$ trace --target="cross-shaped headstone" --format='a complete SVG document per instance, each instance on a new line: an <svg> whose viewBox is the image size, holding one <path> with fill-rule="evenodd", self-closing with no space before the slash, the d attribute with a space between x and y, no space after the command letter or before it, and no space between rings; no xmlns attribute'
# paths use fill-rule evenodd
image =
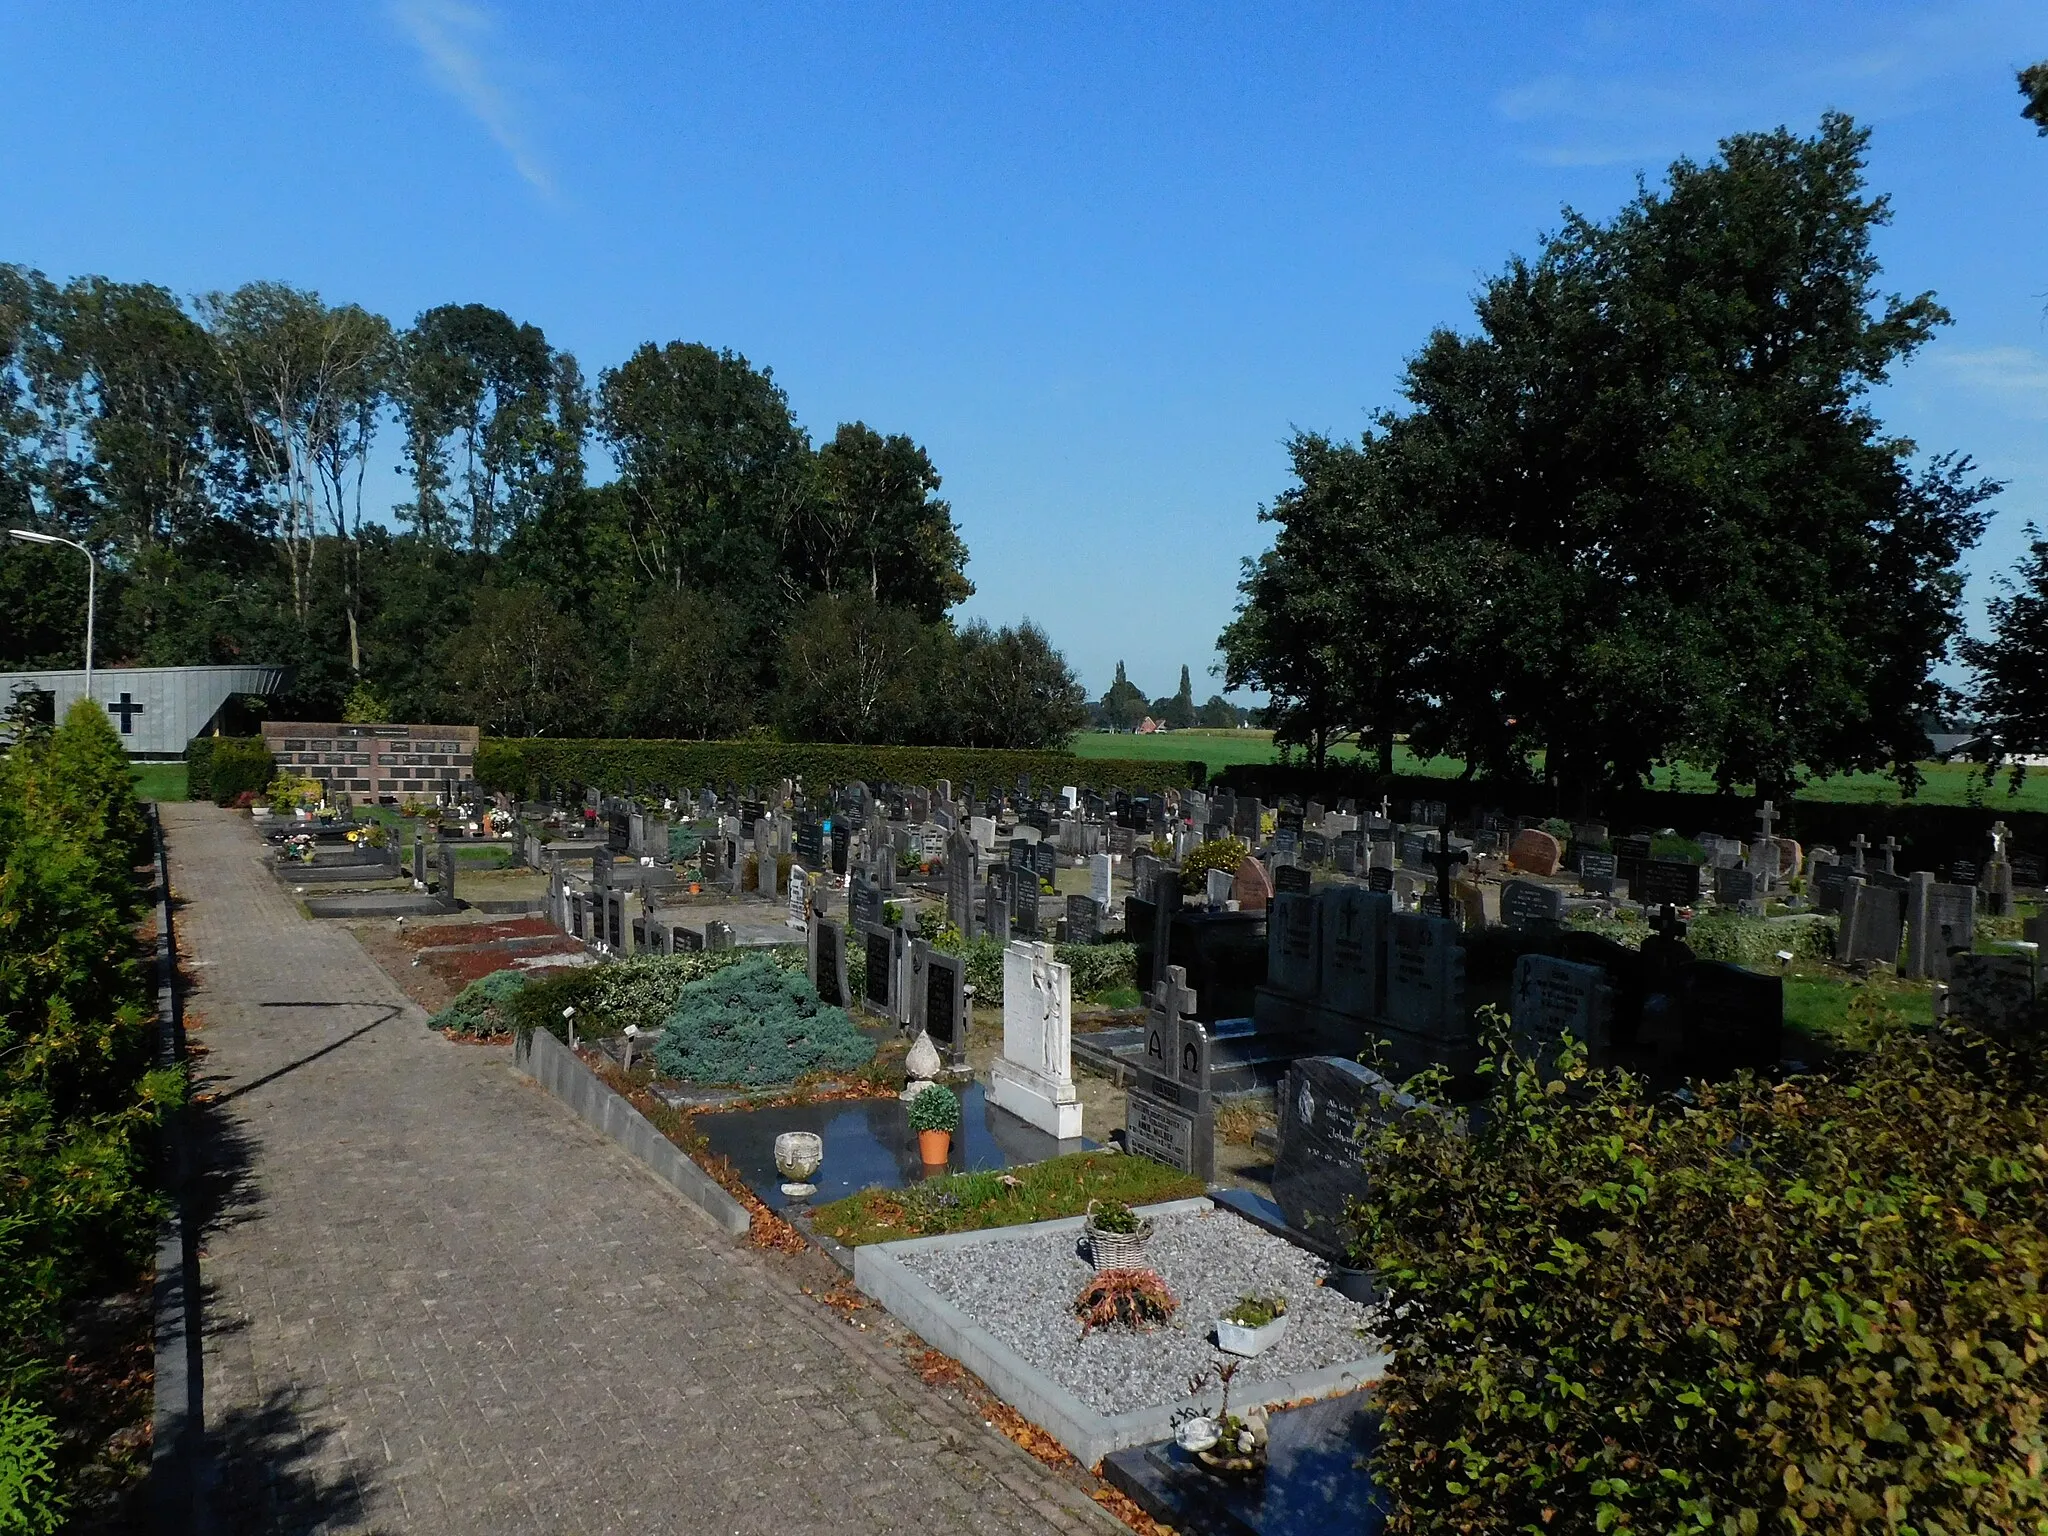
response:
<svg viewBox="0 0 2048 1536"><path fill-rule="evenodd" d="M1379 814L1379 819L1383 822L1390 820L1391 800L1390 796L1383 795L1380 805Z"/></svg>
<svg viewBox="0 0 2048 1536"><path fill-rule="evenodd" d="M133 702L130 692L122 692L117 703L108 703L109 712L120 715L120 731L123 735L132 733L132 715L145 711L145 705Z"/></svg>
<svg viewBox="0 0 2048 1536"><path fill-rule="evenodd" d="M1771 800L1765 799L1758 810L1759 838L1767 840L1773 837L1773 826L1775 815L1775 808Z"/></svg>
<svg viewBox="0 0 2048 1536"><path fill-rule="evenodd" d="M1895 873L1895 857L1900 848L1899 844L1895 836L1889 834L1882 846L1883 862L1883 872L1888 873Z"/></svg>
<svg viewBox="0 0 2048 1536"><path fill-rule="evenodd" d="M2005 844L2011 833L2001 819L1990 831L1989 835L1993 845L1993 861L2002 860L2005 856Z"/></svg>
<svg viewBox="0 0 2048 1536"><path fill-rule="evenodd" d="M1860 831L1851 839L1852 857L1852 868L1862 872L1866 867L1866 851L1868 844L1864 835Z"/></svg>
<svg viewBox="0 0 2048 1536"><path fill-rule="evenodd" d="M1668 942L1676 942L1683 939L1687 931L1687 926L1678 916L1676 907L1671 904L1665 904L1658 919L1652 926L1654 931Z"/></svg>

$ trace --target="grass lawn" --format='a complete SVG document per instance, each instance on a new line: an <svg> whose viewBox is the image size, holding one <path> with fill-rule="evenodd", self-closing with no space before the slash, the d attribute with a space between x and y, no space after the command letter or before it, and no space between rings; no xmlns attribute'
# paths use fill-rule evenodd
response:
<svg viewBox="0 0 2048 1536"><path fill-rule="evenodd" d="M1816 802L1888 805L1911 803L1950 806L1981 806L1990 811L2048 811L2048 769L2030 772L2017 795L2009 794L2004 773L1987 789L1980 768L1966 763L1921 763L1925 782L1912 802L1905 802L1897 784L1883 773L1842 774L1810 781L1793 798ZM1093 731L1076 734L1071 745L1078 757L1205 762L1211 773L1236 764L1275 762L1279 759L1270 731L1248 730L1163 732L1144 736ZM1686 763L1656 772L1652 788L1711 794L1717 789L1712 775ZM1396 771L1404 775L1455 778L1464 772L1464 761L1445 757L1423 760L1397 744ZM1355 761L1360 754L1350 747L1331 754L1335 761Z"/></svg>
<svg viewBox="0 0 2048 1536"><path fill-rule="evenodd" d="M1090 1200L1117 1199L1134 1206L1202 1195L1203 1182L1147 1158L1096 1152L1072 1154L1001 1173L991 1171L955 1174L900 1190L868 1189L816 1209L813 1221L818 1230L851 1246L908 1238L1023 1224L1084 1214Z"/></svg>
<svg viewBox="0 0 2048 1536"><path fill-rule="evenodd" d="M1885 1032L1912 1023L1924 1023L1932 1018L1931 984L1907 980L1879 972L1863 980L1814 965L1797 967L1783 979L1786 1030L1837 1049L1866 1050Z"/></svg>
<svg viewBox="0 0 2048 1536"><path fill-rule="evenodd" d="M188 765L182 761L131 763L131 774L135 780L137 798L150 801L181 801L187 798L187 783Z"/></svg>

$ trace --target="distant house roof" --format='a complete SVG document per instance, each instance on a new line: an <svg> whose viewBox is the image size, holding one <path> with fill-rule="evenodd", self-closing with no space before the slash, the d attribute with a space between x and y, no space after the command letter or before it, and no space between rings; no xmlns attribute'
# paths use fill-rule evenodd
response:
<svg viewBox="0 0 2048 1536"><path fill-rule="evenodd" d="M1136 727L1136 733L1141 734L1156 733L1163 729L1162 725L1151 717L1146 715Z"/></svg>
<svg viewBox="0 0 2048 1536"><path fill-rule="evenodd" d="M1934 757L1941 761L1947 761L1956 756L1974 751L1988 741L1987 732L1965 732L1930 733L1929 739Z"/></svg>
<svg viewBox="0 0 2048 1536"><path fill-rule="evenodd" d="M190 739L209 732L227 701L237 695L271 696L283 690L289 670L281 665L95 668L92 695L106 707L123 745L133 757L164 760L181 757ZM22 691L53 693L56 718L60 720L74 701L85 696L83 669L55 670L0 674L0 708Z"/></svg>

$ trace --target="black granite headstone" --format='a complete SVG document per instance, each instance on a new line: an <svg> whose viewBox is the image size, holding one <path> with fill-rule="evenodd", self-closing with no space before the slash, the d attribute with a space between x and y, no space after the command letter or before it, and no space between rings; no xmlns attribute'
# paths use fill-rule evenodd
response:
<svg viewBox="0 0 2048 1536"><path fill-rule="evenodd" d="M1581 890L1601 895L1612 895L1618 872L1618 858L1613 853L1594 850L1582 850L1579 855L1578 868Z"/></svg>
<svg viewBox="0 0 2048 1536"><path fill-rule="evenodd" d="M1700 875L1698 866L1689 861L1652 858L1643 862L1638 876L1631 886L1631 896L1643 906L1693 906L1700 900Z"/></svg>
<svg viewBox="0 0 2048 1536"><path fill-rule="evenodd" d="M1689 1073L1716 1080L1742 1068L1764 1073L1776 1069L1782 1056L1783 985L1781 976L1761 974L1722 962L1697 961L1678 970L1676 981L1685 1064Z"/></svg>
<svg viewBox="0 0 2048 1536"><path fill-rule="evenodd" d="M1307 894L1312 888L1311 872L1305 867L1283 864L1276 867L1273 872L1273 886L1276 894Z"/></svg>

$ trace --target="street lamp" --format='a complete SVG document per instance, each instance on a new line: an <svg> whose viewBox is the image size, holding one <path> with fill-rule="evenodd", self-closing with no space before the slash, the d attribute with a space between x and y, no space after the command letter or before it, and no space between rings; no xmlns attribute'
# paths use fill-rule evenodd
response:
<svg viewBox="0 0 2048 1536"><path fill-rule="evenodd" d="M9 536L19 541L46 546L66 546L77 550L86 556L89 570L87 631L85 650L85 696L90 700L93 696L93 647L96 600L96 560L87 546L82 543L39 532L20 529L10 529Z"/></svg>

